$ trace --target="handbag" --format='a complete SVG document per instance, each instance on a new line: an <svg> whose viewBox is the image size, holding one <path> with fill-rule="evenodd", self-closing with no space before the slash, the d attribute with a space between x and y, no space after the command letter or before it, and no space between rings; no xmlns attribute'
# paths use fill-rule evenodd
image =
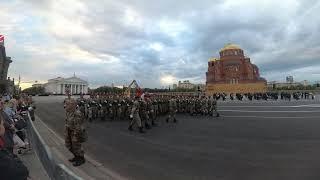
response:
<svg viewBox="0 0 320 180"><path fill-rule="evenodd" d="M15 128L18 130L20 130L27 127L27 122L22 118L17 118L19 119L14 119L15 123L14 121L15 124Z"/></svg>

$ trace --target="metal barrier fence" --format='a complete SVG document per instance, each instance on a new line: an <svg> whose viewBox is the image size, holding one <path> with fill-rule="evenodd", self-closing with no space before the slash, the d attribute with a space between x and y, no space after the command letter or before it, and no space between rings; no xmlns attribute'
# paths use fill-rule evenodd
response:
<svg viewBox="0 0 320 180"><path fill-rule="evenodd" d="M32 146L39 158L49 177L54 180L82 180L82 178L76 175L70 170L62 164L57 162L53 157L49 147L42 138L39 133L35 127L34 123L31 120L29 112L28 114L25 118L27 121L27 136L29 140L29 142Z"/></svg>

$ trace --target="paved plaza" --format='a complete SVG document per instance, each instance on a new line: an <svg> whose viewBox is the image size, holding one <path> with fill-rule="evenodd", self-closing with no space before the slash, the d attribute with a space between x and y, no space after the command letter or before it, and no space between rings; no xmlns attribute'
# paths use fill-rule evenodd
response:
<svg viewBox="0 0 320 180"><path fill-rule="evenodd" d="M232 101L218 102L218 109L222 115L218 119L205 116L191 116L180 113L177 117L180 123L166 123L162 116L158 122L159 126L147 131L147 134L140 134L136 131L132 132L127 131L128 121L95 121L89 124L89 140L85 145L85 149L88 155L113 171L129 179L176 179L190 179L263 180L286 179L290 180L297 179L313 179L318 180L320 176L320 130L320 103L318 95L315 100L269 101ZM63 106L63 97L48 96L50 97L34 97L37 107L36 114L46 125L63 138L65 116Z"/></svg>

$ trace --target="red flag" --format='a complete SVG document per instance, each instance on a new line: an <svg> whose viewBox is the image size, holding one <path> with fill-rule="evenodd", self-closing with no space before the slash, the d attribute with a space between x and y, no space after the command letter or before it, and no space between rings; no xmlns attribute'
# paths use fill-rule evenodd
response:
<svg viewBox="0 0 320 180"><path fill-rule="evenodd" d="M0 35L0 42L3 46L4 40L4 35Z"/></svg>
<svg viewBox="0 0 320 180"><path fill-rule="evenodd" d="M140 97L143 93L142 89L139 87L137 87L136 92L136 96L139 96Z"/></svg>

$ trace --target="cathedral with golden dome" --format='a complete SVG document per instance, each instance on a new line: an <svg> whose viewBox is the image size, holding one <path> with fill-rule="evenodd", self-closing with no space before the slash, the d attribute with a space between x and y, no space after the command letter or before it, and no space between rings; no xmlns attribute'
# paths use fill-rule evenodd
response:
<svg viewBox="0 0 320 180"><path fill-rule="evenodd" d="M211 95L215 93L245 93L266 92L267 88L267 83L265 79L261 77L260 78L259 69L256 65L251 63L250 58L245 56L243 51L238 45L234 44L226 44L220 51L220 58L210 58L208 64L208 70L206 73L206 94Z"/></svg>

